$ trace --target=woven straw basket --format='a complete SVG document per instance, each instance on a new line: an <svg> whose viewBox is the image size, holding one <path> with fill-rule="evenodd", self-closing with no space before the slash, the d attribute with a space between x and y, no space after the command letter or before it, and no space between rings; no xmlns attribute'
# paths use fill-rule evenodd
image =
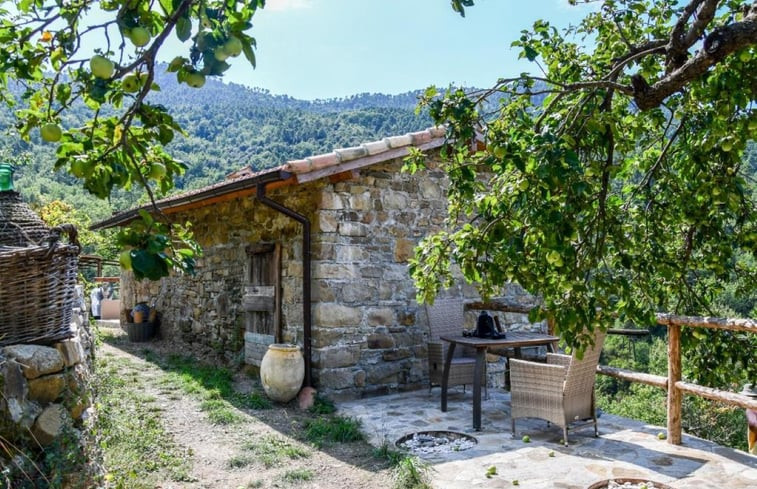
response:
<svg viewBox="0 0 757 489"><path fill-rule="evenodd" d="M77 278L78 257L80 248L75 227L67 223L49 230L43 223L20 198L16 192L0 192L0 346L21 343L48 344L74 336L70 326L75 299L75 286ZM60 238L63 233L68 235L68 244L61 242Z"/></svg>

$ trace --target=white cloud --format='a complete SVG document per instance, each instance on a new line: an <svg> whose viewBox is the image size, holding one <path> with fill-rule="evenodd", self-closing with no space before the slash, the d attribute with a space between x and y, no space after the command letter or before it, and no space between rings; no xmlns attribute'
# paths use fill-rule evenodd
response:
<svg viewBox="0 0 757 489"><path fill-rule="evenodd" d="M310 8L312 5L312 0L266 0L265 10L276 11L292 10L299 9Z"/></svg>

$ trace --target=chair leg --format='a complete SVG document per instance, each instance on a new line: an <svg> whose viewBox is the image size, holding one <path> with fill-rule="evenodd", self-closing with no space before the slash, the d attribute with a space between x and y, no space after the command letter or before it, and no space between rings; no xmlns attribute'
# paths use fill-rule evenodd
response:
<svg viewBox="0 0 757 489"><path fill-rule="evenodd" d="M513 439L514 439L516 435L515 432L515 418L511 416L511 425L512 435Z"/></svg>

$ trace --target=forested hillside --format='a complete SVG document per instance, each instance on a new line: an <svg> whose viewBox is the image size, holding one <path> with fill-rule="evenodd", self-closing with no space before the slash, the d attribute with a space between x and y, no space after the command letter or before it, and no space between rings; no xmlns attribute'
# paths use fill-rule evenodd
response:
<svg viewBox="0 0 757 489"><path fill-rule="evenodd" d="M279 165L285 161L425 128L431 124L429 118L414 112L418 91L398 95L362 94L339 99L304 101L285 96L274 96L267 91L211 80L200 90L177 84L174 74L161 73L156 80L161 90L150 95L149 102L164 105L187 131L187 137L177 137L168 147L170 152L189 166L188 170L177 182L177 190L201 187L222 180L227 173L249 165L257 169ZM52 167L55 159L53 146L41 142L37 134L32 134L32 144L23 143L13 129L13 114L4 106L0 112L0 158L19 165L16 180L17 186L29 203L40 206L55 200L63 200L95 220L108 216L111 212L132 206L141 196L120 193L109 203L104 203L87 194L70 175L53 172ZM64 118L61 125L68 127L79 125L86 109L81 107Z"/></svg>

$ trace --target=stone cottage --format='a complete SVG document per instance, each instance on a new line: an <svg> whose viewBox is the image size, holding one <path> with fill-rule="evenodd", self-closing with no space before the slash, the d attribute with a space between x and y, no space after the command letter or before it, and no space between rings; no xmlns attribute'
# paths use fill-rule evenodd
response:
<svg viewBox="0 0 757 489"><path fill-rule="evenodd" d="M240 359L257 366L270 343L285 342L301 345L306 359L306 385L312 385L333 398L350 398L425 387L428 381L426 347L428 331L424 308L416 303L414 287L406 265L420 239L441 225L446 215L446 175L435 166L445 137L443 128L432 129L384 139L299 160L256 173L247 168L231 174L225 181L159 201L160 210L181 222L188 221L204 251L195 276L172 276L155 283L136 283L130 273L122 274L121 296L125 309L140 301L153 302L162 315L161 334L176 343L178 350L193 348L212 350L227 360ZM422 149L430 157L429 169L413 175L400 171L411 147ZM94 225L95 230L125 224L136 216L136 208ZM516 301L530 301L530 297L514 288L511 292ZM472 286L456 292L475 297ZM525 322L525 317L506 319Z"/></svg>

